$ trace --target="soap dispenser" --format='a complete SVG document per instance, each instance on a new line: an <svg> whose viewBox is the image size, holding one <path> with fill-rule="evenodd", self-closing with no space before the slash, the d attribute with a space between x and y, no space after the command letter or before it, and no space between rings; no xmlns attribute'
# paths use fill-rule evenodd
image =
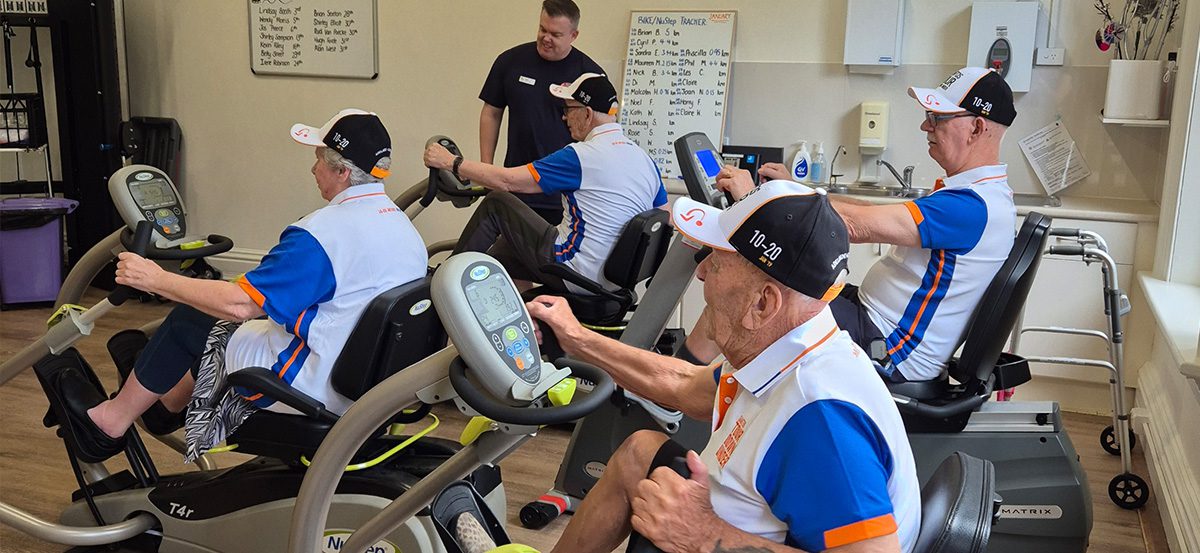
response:
<svg viewBox="0 0 1200 553"><path fill-rule="evenodd" d="M807 141L801 141L799 149L793 158L791 166L791 175L793 180L797 182L808 182L810 177L811 157L807 147Z"/></svg>
<svg viewBox="0 0 1200 553"><path fill-rule="evenodd" d="M811 182L819 185L824 184L827 177L826 170L826 162L823 147L823 142L817 142L816 151L812 159L809 176Z"/></svg>

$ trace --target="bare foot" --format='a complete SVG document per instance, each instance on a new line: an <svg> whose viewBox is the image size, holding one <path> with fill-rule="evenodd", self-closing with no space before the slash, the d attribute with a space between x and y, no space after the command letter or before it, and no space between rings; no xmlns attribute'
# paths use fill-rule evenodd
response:
<svg viewBox="0 0 1200 553"><path fill-rule="evenodd" d="M124 435L128 429L128 425L121 427L121 423L114 423L108 415L109 412L107 408L111 401L105 401L88 410L88 415L97 426L107 435L111 438L116 439Z"/></svg>

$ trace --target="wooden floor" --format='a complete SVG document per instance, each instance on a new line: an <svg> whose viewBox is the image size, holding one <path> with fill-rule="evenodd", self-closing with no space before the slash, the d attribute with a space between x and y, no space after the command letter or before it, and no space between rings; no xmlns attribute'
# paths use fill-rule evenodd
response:
<svg viewBox="0 0 1200 553"><path fill-rule="evenodd" d="M32 371L27 371L0 389L0 501L14 505L53 522L75 488L73 477L64 457L62 442L40 424L47 403ZM1106 492L1109 479L1120 470L1119 459L1100 450L1097 436L1107 422L1101 417L1067 414L1066 425L1087 471L1095 509L1090 553L1168 553L1161 521L1153 499L1143 511L1127 511L1117 508L1108 500ZM547 428L501 463L508 500L508 528L513 540L548 552L567 521L562 517L540 532L522 529L516 516L521 506L551 486L570 434L562 429ZM99 323L94 335L80 342L79 348L111 391L116 385L116 374L104 346L109 336L123 328L137 327L166 313L167 306L129 303ZM50 309L26 309L0 312L0 359L5 359L42 334ZM39 541L0 525L0 552L38 552L61 551L66 548ZM162 473L196 469L180 462L179 455L151 439L149 445ZM455 413L442 408L444 424L434 434L455 439L463 422ZM227 466L241 462L248 457L229 452L218 456L218 464ZM1139 447L1136 452L1137 474L1149 475ZM84 305L92 304L99 296L94 294Z"/></svg>

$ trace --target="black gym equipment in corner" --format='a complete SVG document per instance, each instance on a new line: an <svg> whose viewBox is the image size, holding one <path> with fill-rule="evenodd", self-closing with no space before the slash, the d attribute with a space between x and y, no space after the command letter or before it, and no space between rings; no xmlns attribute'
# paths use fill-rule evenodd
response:
<svg viewBox="0 0 1200 553"><path fill-rule="evenodd" d="M79 202L79 208L65 220L69 262L72 266L85 251L123 224L114 209L107 188L108 177L122 165L119 134L122 117L116 27L117 15L113 0L46 0L37 2L0 2L0 24L5 30L29 28L28 44L13 39L14 32L5 41L5 61L12 60L13 70L36 71L37 91L22 91L24 96L37 95L36 105L43 97L43 71L53 76L55 106L42 106L40 118L35 116L30 124L39 124L45 132L45 113L54 109L58 119L58 141L48 146L59 155L61 174L50 175L54 191ZM0 181L0 194L46 194L46 181ZM43 67L40 49L50 48L53 62ZM49 44L38 42L38 29L49 29ZM4 97L9 95L9 87L4 82Z"/></svg>

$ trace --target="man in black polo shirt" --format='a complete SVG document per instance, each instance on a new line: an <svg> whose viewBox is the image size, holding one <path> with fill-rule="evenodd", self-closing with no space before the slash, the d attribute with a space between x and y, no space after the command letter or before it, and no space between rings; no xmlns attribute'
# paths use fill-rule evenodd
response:
<svg viewBox="0 0 1200 553"><path fill-rule="evenodd" d="M585 72L604 74L603 69L584 53L571 47L578 35L579 9L573 0L544 0L540 17L537 41L514 46L497 57L479 94L484 103L480 117L480 160L485 163L493 164L505 107L509 109L507 144L504 167L518 167L531 163L561 149L573 141L567 127L563 121L562 100L552 97L548 91L549 85L569 83ZM516 194L550 224L561 223L563 210L561 194Z"/></svg>

